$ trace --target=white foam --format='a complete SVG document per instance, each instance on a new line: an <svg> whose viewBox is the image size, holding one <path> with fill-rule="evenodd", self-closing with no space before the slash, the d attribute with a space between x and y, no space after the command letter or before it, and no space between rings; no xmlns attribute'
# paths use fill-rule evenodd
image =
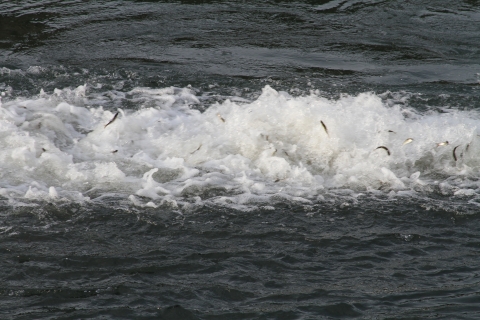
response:
<svg viewBox="0 0 480 320"><path fill-rule="evenodd" d="M258 99L250 102L238 99L212 105L203 113L191 107L201 101L190 88L169 88L159 89L137 88L127 93L114 91L90 96L86 85L74 89L55 90L50 96L42 91L37 97L1 101L0 110L0 195L11 203L29 200L62 201L92 201L106 194L114 194L138 206L156 207L163 204L175 207L189 204L200 205L207 202L246 209L276 201L313 202L326 200L342 193L354 197L377 193L404 197L417 193L428 194L434 192L460 197L475 197L479 195L480 162L477 129L480 122L478 112L451 110L421 114L403 105L388 104L378 95L367 93L330 100L313 93L308 96L294 97L266 86ZM101 102L104 96L114 99L129 99L138 107L134 110L105 110L102 106L90 107ZM406 138L413 138L413 142L403 145ZM115 121L107 125L118 111ZM447 140L449 145L436 146ZM328 134L321 123L327 126Z"/></svg>

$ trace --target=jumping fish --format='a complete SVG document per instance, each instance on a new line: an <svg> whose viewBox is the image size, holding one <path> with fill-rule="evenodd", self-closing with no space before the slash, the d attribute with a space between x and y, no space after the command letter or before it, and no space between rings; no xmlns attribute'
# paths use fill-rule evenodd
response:
<svg viewBox="0 0 480 320"><path fill-rule="evenodd" d="M223 122L225 122L225 119L219 114L217 114L217 117Z"/></svg>
<svg viewBox="0 0 480 320"><path fill-rule="evenodd" d="M117 151L119 150L114 150L110 152L113 154L119 152Z"/></svg>
<svg viewBox="0 0 480 320"><path fill-rule="evenodd" d="M447 141L443 141L445 142L437 143L437 147L441 146L445 146L449 144L449 142Z"/></svg>
<svg viewBox="0 0 480 320"><path fill-rule="evenodd" d="M105 128L109 125L113 123L116 119L119 113L118 111L114 116L104 127Z"/></svg>
<svg viewBox="0 0 480 320"><path fill-rule="evenodd" d="M459 146L460 145L456 146L453 150L453 157L455 161L457 161L456 150Z"/></svg>
<svg viewBox="0 0 480 320"><path fill-rule="evenodd" d="M389 133L396 133L396 132L392 130L388 130Z"/></svg>
<svg viewBox="0 0 480 320"><path fill-rule="evenodd" d="M328 137L329 135L328 130L324 122L322 121L320 121L327 135Z"/></svg>
<svg viewBox="0 0 480 320"><path fill-rule="evenodd" d="M461 152L460 157L463 157L464 153L467 153L469 149L470 145L470 144L469 142L466 146L466 147L462 153Z"/></svg>
<svg viewBox="0 0 480 320"><path fill-rule="evenodd" d="M414 140L411 138L407 138L403 143L402 145L405 145L410 143Z"/></svg>
<svg viewBox="0 0 480 320"><path fill-rule="evenodd" d="M192 154L198 151L198 149L199 151L202 146L202 144L200 144L200 145L197 149L190 153Z"/></svg>
<svg viewBox="0 0 480 320"><path fill-rule="evenodd" d="M378 149L382 149L386 150L387 153L390 157L391 154L388 148L384 146L380 146L378 147L374 150Z"/></svg>

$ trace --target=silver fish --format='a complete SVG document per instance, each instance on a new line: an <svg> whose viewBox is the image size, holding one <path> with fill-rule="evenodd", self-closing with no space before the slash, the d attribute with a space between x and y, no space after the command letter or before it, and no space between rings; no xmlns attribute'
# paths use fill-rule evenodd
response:
<svg viewBox="0 0 480 320"><path fill-rule="evenodd" d="M437 147L441 146L445 146L449 144L449 142L447 141L443 141L445 142L437 143Z"/></svg>
<svg viewBox="0 0 480 320"><path fill-rule="evenodd" d="M405 145L411 143L413 140L413 138L407 138L403 143L402 145Z"/></svg>

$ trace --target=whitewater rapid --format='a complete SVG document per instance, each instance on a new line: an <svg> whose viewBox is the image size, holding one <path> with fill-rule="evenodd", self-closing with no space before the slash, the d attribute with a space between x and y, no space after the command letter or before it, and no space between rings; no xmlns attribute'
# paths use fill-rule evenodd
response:
<svg viewBox="0 0 480 320"><path fill-rule="evenodd" d="M408 93L363 93L356 96L344 95L337 99L329 99L314 91L309 95L295 97L266 86L259 97L252 101L235 97L209 105L203 113L196 107L204 99L191 88L136 88L128 92L112 91L91 94L87 85L72 89L57 90L48 94L42 91L37 96L9 98L8 91L2 91L0 110L0 199L7 204L18 205L41 201L58 202L93 202L110 196L135 206L157 207L163 205L183 207L207 202L246 209L279 201L296 201L307 204L334 199L337 194L355 197L383 194L389 197L439 194L464 198L475 204L479 194L480 167L478 128L480 124L479 112L444 108L421 113L408 106ZM135 108L121 108L121 102L127 102ZM107 101L119 102L107 108Z"/></svg>

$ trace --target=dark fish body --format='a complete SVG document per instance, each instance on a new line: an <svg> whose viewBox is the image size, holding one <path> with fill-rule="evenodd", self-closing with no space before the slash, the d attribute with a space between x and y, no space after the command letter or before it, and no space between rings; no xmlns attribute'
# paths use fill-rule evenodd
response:
<svg viewBox="0 0 480 320"><path fill-rule="evenodd" d="M453 157L455 161L457 161L456 150L459 146L460 145L456 146L453 150Z"/></svg>
<svg viewBox="0 0 480 320"><path fill-rule="evenodd" d="M196 152L201 149L202 145L201 143L200 145L197 149L190 153L192 154Z"/></svg>
<svg viewBox="0 0 480 320"><path fill-rule="evenodd" d="M322 121L320 121L322 126L323 126L324 129L327 135L328 137L329 135L328 130L324 122Z"/></svg>
<svg viewBox="0 0 480 320"><path fill-rule="evenodd" d="M386 150L387 153L390 157L391 154L388 148L384 146L380 146L375 149L375 150L379 149L383 149Z"/></svg>
<svg viewBox="0 0 480 320"><path fill-rule="evenodd" d="M119 113L118 111L114 116L104 127L105 128L109 125L113 123L116 119Z"/></svg>

